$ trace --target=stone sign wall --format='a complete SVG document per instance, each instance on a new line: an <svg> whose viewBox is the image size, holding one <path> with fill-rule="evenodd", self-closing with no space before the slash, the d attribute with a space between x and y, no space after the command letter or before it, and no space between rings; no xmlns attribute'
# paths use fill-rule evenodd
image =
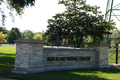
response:
<svg viewBox="0 0 120 80"><path fill-rule="evenodd" d="M93 49L86 49L88 48L84 49L76 49L70 48L72 49L68 48L70 49L55 48L45 48L44 47L43 52L44 66L47 67L63 66L73 66L88 65L95 65L95 50Z"/></svg>
<svg viewBox="0 0 120 80"><path fill-rule="evenodd" d="M60 70L69 70L73 69L88 68L100 68L109 67L108 64L108 44L88 44L88 47L90 48L81 48L77 49L73 48L43 48L43 45L45 42L41 40L24 39L20 39L15 41L16 43L16 53L15 62L15 66L12 70L13 73L20 73L25 74L30 73L34 73L47 71Z"/></svg>

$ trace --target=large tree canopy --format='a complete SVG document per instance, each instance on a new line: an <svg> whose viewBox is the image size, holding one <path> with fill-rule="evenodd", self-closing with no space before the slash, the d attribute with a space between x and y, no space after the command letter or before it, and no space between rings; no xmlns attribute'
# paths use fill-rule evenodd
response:
<svg viewBox="0 0 120 80"><path fill-rule="evenodd" d="M5 22L4 23L6 16L5 9L9 9L10 11L9 10L9 15L14 18L13 10L14 11L16 11L18 15L22 15L23 14L23 10L25 7L32 6L34 5L36 0L0 0L0 10L2 18L1 16L1 18L3 26Z"/></svg>
<svg viewBox="0 0 120 80"><path fill-rule="evenodd" d="M82 45L84 38L85 37L90 36L92 37L94 42L101 42L99 41L103 40L103 35L108 34L110 34L110 30L114 29L113 24L113 22L108 22L103 19L103 15L100 15L100 13L102 12L98 11L99 7L95 6L86 5L84 1L82 0L60 0L59 3L60 4L64 4L66 8L66 11L62 12L64 13L59 13L54 16L53 17L53 18L48 20L48 32L47 30L46 34L51 35L51 39L56 39L57 41L57 38L62 38L60 37L67 39L67 38L71 38L73 41L74 47L80 47L80 45Z"/></svg>
<svg viewBox="0 0 120 80"><path fill-rule="evenodd" d="M12 28L7 34L7 42L13 44L14 42L14 40L21 39L22 35L22 34L18 28Z"/></svg>

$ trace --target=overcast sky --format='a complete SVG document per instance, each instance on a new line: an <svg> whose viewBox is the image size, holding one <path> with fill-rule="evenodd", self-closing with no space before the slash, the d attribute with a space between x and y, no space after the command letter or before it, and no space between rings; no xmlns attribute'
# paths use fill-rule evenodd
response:
<svg viewBox="0 0 120 80"><path fill-rule="evenodd" d="M31 7L25 9L24 14L21 18L19 16L15 16L15 23L12 22L8 16L8 18L6 22L5 28L6 27L9 31L12 27L16 27L18 28L22 31L26 30L30 30L34 32L41 32L42 30L46 30L47 28L47 20L51 18L57 13L59 13L64 12L65 8L63 5L58 4L58 0L36 0L36 2L35 6ZM106 10L107 0L87 0L87 4L100 6L100 11L104 12L102 13L105 14ZM120 1L116 2L118 1L115 2L114 0L114 5L117 5L115 4L120 3ZM120 29L119 24L117 24L117 28ZM114 20L118 23L119 23L118 20ZM114 19L116 18L111 18Z"/></svg>

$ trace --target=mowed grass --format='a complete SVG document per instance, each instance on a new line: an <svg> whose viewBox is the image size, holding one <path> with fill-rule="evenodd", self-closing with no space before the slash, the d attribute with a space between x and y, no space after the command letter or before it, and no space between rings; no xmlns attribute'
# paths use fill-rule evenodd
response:
<svg viewBox="0 0 120 80"><path fill-rule="evenodd" d="M105 69L82 69L72 70L56 71L52 71L40 73L32 74L20 74L12 73L12 68L14 68L15 54L16 52L15 47L0 47L0 77L9 78L11 78L21 80L120 80L120 67Z"/></svg>

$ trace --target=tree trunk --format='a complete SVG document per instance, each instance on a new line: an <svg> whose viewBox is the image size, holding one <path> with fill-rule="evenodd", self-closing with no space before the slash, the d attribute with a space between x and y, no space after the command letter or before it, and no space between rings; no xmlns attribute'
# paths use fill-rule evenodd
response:
<svg viewBox="0 0 120 80"><path fill-rule="evenodd" d="M77 48L79 48L80 47L78 41L78 37L76 33L76 40Z"/></svg>
<svg viewBox="0 0 120 80"><path fill-rule="evenodd" d="M52 49L53 47L53 39L52 41Z"/></svg>
<svg viewBox="0 0 120 80"><path fill-rule="evenodd" d="M83 37L81 37L79 44L79 48L81 45L82 41L83 43L82 39L83 41Z"/></svg>
<svg viewBox="0 0 120 80"><path fill-rule="evenodd" d="M73 43L75 48L76 48L76 44L75 43L73 35L72 37Z"/></svg>
<svg viewBox="0 0 120 80"><path fill-rule="evenodd" d="M95 40L95 36L94 35L93 42L97 42Z"/></svg>

